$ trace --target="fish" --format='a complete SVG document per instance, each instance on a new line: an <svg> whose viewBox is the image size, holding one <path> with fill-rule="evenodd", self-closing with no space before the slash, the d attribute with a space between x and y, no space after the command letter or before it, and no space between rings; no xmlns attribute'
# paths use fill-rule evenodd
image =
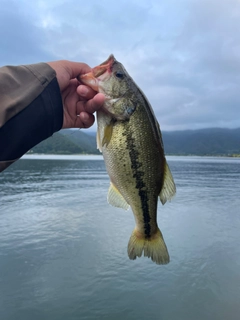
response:
<svg viewBox="0 0 240 320"><path fill-rule="evenodd" d="M111 54L107 60L95 67L90 72L79 77L80 82L87 85L97 92L105 94L105 101L103 107L97 111L97 148L102 152L105 164L110 180L110 185L107 198L109 204L126 210L131 207L136 223L128 244L128 257L133 260L144 255L157 264L167 264L170 260L168 250L157 222L157 212L158 198L163 205L175 195L176 187L169 167L166 161L160 127L153 110L147 98L128 73L120 62Z"/></svg>

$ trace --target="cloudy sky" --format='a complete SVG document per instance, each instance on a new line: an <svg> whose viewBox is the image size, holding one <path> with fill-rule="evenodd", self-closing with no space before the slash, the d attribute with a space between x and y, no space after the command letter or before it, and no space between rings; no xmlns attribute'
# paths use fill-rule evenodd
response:
<svg viewBox="0 0 240 320"><path fill-rule="evenodd" d="M231 128L240 127L240 0L122 0L117 2L110 0L73 0L0 0L0 65L13 64L23 64L60 59L66 59L85 62L93 67L104 61L112 53L123 64L135 81L142 89L150 101L163 130L194 129L212 127L226 127Z"/></svg>

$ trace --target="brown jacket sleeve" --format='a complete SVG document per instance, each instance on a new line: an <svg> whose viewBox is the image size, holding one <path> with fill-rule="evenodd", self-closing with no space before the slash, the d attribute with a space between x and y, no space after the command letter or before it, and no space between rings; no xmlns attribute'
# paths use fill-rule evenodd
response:
<svg viewBox="0 0 240 320"><path fill-rule="evenodd" d="M22 66L9 66L0 68L0 172L20 157L35 145L52 135L55 132L61 129L63 121L63 111L61 95L55 72L48 64L42 63Z"/></svg>

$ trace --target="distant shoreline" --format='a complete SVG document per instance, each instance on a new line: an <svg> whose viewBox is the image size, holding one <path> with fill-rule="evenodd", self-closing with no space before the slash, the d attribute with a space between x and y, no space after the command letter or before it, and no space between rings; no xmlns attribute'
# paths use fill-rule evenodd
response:
<svg viewBox="0 0 240 320"><path fill-rule="evenodd" d="M103 160L103 156L102 154L98 155L92 154L53 154L33 153L29 153L31 154L26 154L21 157L21 159L30 159L35 160L33 159L40 160L69 160ZM167 158L207 158L213 158L211 159L217 158L238 159L240 159L240 155L188 155L166 155Z"/></svg>
<svg viewBox="0 0 240 320"><path fill-rule="evenodd" d="M21 157L21 159L28 159L35 160L33 159L40 160L63 160L103 160L103 156L102 155L86 154L44 154L33 153L29 154L26 154Z"/></svg>

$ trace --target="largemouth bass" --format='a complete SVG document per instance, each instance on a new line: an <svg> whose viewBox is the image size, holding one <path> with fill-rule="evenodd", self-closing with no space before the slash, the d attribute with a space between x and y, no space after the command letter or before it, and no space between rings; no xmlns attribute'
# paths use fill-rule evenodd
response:
<svg viewBox="0 0 240 320"><path fill-rule="evenodd" d="M110 186L108 194L108 201L111 205L126 209L130 206L135 217L136 225L128 244L128 254L130 259L135 259L143 254L158 264L167 264L169 260L169 255L161 232L157 224L157 210L158 196L163 204L171 199L176 190L172 175L165 158L160 128L150 104L144 94L129 75L121 63L116 60L112 54L107 61L96 67L90 73L80 76L81 82L104 94L106 99L103 108L97 112L97 147L103 154L106 168L110 178Z"/></svg>

